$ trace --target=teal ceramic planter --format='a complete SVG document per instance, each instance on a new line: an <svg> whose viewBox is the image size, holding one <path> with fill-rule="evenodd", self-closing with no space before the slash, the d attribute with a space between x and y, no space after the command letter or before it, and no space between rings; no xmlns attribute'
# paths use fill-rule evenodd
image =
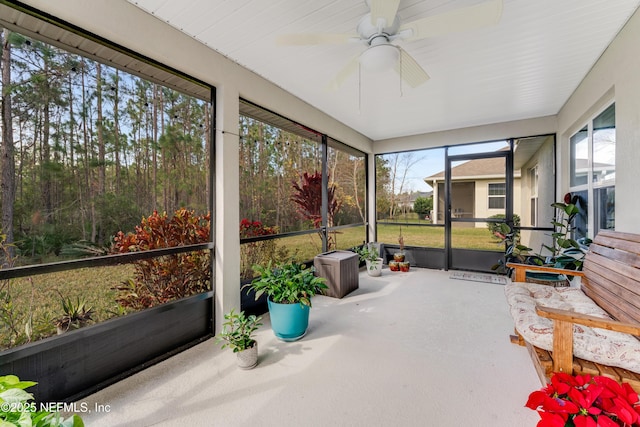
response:
<svg viewBox="0 0 640 427"><path fill-rule="evenodd" d="M306 306L302 306L298 303L292 304L285 304L275 303L268 299L268 307L270 315L272 329L277 338L283 341L296 341L304 336L308 327L310 307Z"/></svg>

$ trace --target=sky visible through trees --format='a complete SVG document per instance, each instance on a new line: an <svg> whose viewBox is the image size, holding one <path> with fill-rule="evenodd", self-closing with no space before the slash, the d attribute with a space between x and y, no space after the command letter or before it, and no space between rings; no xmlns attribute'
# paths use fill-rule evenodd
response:
<svg viewBox="0 0 640 427"><path fill-rule="evenodd" d="M5 235L12 218L13 239L20 254L34 258L56 254L65 243L82 240L105 246L118 230L132 230L142 216L149 216L154 210L172 212L183 206L205 214L208 210L209 139L211 108L209 103L114 68L5 29L2 34L3 56L3 82L2 149L12 148L15 172L2 178L2 185L15 188L14 200L2 199L3 231ZM4 131L10 127L13 135Z"/></svg>

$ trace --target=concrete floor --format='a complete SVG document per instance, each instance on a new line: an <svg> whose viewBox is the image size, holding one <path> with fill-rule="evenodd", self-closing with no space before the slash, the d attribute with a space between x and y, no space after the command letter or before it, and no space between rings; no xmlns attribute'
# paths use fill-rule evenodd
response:
<svg viewBox="0 0 640 427"><path fill-rule="evenodd" d="M298 342L284 343L274 337L266 314L257 337L259 344L259 365L248 372L235 367L235 354L210 340L84 399L89 408L100 408L82 416L88 426L394 426L495 427L534 426L539 419L537 414L524 406L530 392L541 387L525 348L510 344L508 336L514 330L501 285L450 279L450 272L414 268L410 273L395 273L385 269L381 277L372 278L361 272L359 289L342 299L314 297L309 332Z"/></svg>

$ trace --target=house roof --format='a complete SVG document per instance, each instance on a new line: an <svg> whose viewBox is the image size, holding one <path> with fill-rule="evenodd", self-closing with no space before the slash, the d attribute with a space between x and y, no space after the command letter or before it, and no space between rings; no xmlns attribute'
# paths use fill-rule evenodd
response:
<svg viewBox="0 0 640 427"><path fill-rule="evenodd" d="M505 163L504 158L491 158L471 160L452 168L451 173L452 179L472 179L498 177L503 177L505 174ZM437 180L444 180L444 171L442 171L423 179L427 182ZM520 176L519 171L514 171L514 175L518 177Z"/></svg>

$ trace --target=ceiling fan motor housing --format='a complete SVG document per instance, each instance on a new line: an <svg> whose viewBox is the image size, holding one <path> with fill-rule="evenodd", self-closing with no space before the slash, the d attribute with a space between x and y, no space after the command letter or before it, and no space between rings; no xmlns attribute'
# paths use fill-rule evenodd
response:
<svg viewBox="0 0 640 427"><path fill-rule="evenodd" d="M372 23L371 13L368 13L361 18L356 28L358 33L363 41L367 42L367 44L372 45L374 40L380 37L385 37L387 41L398 32L400 25L400 21L397 15L395 16L393 21L390 25L383 20L379 20L377 24Z"/></svg>

